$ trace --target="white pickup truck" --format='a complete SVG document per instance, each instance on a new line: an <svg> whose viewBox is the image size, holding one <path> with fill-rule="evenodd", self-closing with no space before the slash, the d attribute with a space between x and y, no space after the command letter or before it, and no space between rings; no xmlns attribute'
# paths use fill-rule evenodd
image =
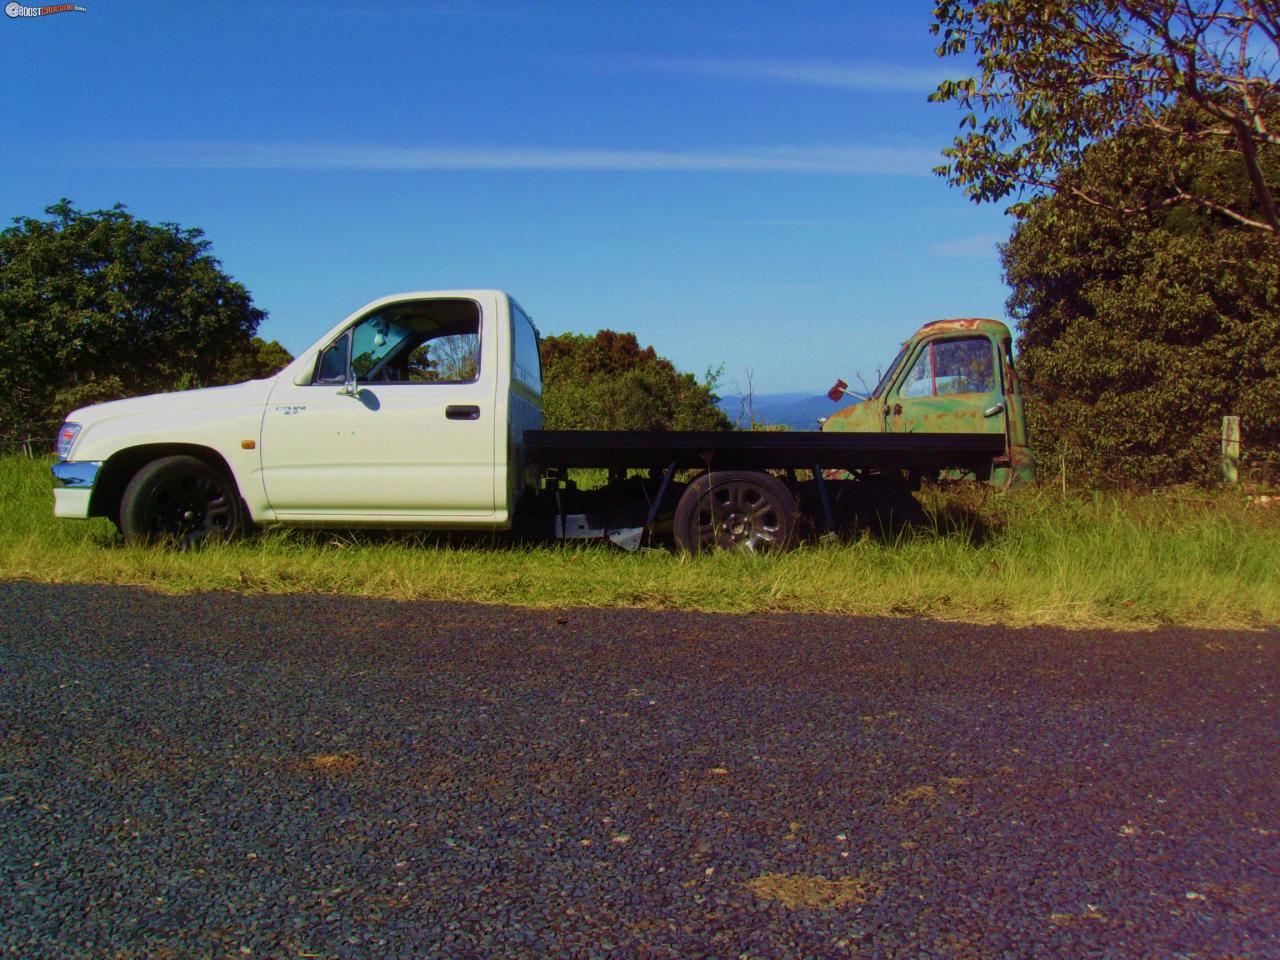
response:
<svg viewBox="0 0 1280 960"><path fill-rule="evenodd" d="M810 516L833 531L858 503L903 496L924 474L954 468L987 476L1010 463L1008 416L1017 394L1009 353L998 342L1003 326L989 320L990 330L965 329L966 340L987 340L992 378L988 392L974 397L994 429L962 433L868 432L862 427L798 433L543 431L538 332L515 300L497 289L399 293L369 303L337 324L275 377L235 385L119 400L75 410L59 430L53 475L57 517L109 517L129 541L175 540L185 544L239 534L254 525L512 530L560 539L606 537L631 549L646 535L670 533L680 548L768 549L788 546ZM609 482L597 491L577 491L567 472L576 467L607 467ZM901 354L893 369L907 370Z"/></svg>

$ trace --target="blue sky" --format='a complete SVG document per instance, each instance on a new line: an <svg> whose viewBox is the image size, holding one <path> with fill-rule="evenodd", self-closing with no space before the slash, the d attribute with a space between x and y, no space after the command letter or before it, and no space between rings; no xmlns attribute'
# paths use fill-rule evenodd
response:
<svg viewBox="0 0 1280 960"><path fill-rule="evenodd" d="M6 91L0 103L0 218L37 214L64 195L86 210L123 202L137 217L204 228L224 266L270 315L259 332L297 351L358 305L391 291L496 286L513 292L545 333L629 330L693 373L724 363L725 394L754 370L756 392L824 391L836 377L870 379L917 324L944 316L1004 316L1005 290L995 247L1011 226L999 207L977 207L928 171L957 129L955 108L925 102L932 85L960 68L934 57L929 2L513 2L506 0L415 2L77 0L88 12L0 21Z"/></svg>

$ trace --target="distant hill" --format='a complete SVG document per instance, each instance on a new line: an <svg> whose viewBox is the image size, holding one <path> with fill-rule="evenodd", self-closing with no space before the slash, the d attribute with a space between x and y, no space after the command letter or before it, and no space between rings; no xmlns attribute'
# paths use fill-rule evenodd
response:
<svg viewBox="0 0 1280 960"><path fill-rule="evenodd" d="M753 405L755 420L760 423L784 425L794 430L816 430L818 418L827 417L837 410L854 404L862 399L861 395L847 394L841 401L833 403L826 395L812 395L805 393L777 393L773 394L757 394L754 398ZM733 424L746 427L747 423L740 396L734 395L721 398L718 405Z"/></svg>

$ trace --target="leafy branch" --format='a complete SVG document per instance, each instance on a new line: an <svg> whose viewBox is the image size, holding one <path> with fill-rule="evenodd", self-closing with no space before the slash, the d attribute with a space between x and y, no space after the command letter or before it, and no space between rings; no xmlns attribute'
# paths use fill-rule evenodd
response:
<svg viewBox="0 0 1280 960"><path fill-rule="evenodd" d="M943 82L929 99L959 105L963 133L943 153L947 161L934 170L977 202L996 201L1014 194L1037 196L1064 188L1062 172L1079 166L1086 150L1126 129L1142 128L1185 146L1216 138L1229 145L1251 189L1243 204L1172 174L1165 197L1137 203L1122 190L1104 194L1069 187L1081 200L1127 214L1183 204L1196 206L1245 227L1280 235L1280 213L1266 159L1280 142L1269 121L1277 109L1277 71L1280 67L1280 6L1251 0L937 0L934 11L939 57L973 57L977 75Z"/></svg>

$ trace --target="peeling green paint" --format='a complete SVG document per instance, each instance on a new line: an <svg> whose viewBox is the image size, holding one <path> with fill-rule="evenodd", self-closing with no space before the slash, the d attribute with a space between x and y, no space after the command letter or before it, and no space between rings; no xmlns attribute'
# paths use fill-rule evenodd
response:
<svg viewBox="0 0 1280 960"><path fill-rule="evenodd" d="M1032 481L1036 464L1028 444L1023 404L1012 356L1012 337L1006 324L990 319L968 318L932 322L921 327L905 344L896 364L869 399L834 413L823 425L823 430L862 432L999 433L1006 435L1006 456L995 463L990 482L1006 487L1016 481Z"/></svg>

